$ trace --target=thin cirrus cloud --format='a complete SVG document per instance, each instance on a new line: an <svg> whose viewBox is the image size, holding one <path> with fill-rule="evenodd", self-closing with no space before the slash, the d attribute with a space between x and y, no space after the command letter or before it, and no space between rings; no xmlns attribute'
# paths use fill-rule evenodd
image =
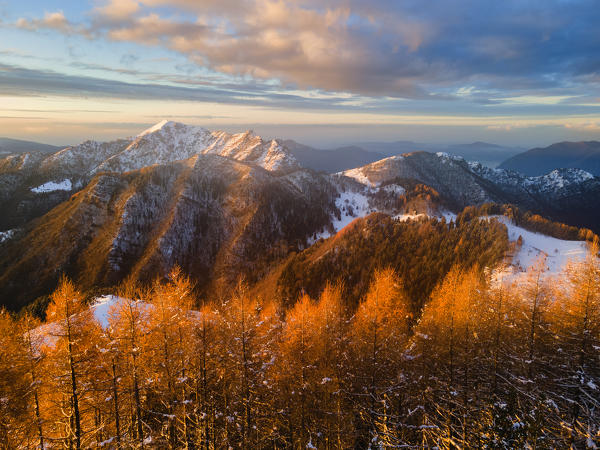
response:
<svg viewBox="0 0 600 450"><path fill-rule="evenodd" d="M0 95L13 96L50 96L55 95L71 97L97 97L139 100L164 100L229 103L282 108L342 109L350 99L346 97L318 97L308 98L303 96L262 90L260 85L250 84L237 86L240 90L234 90L235 85L229 85L225 90L209 84L205 86L195 85L191 87L173 85L162 83L129 83L97 77L70 75L52 71L31 69L0 64Z"/></svg>

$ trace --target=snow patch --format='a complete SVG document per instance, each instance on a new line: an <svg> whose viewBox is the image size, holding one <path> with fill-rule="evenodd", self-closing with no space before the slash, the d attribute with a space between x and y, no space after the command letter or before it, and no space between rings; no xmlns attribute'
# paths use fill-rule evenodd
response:
<svg viewBox="0 0 600 450"><path fill-rule="evenodd" d="M109 327L108 314L111 308L121 300L123 300L122 298L117 296L111 295L106 295L95 299L95 303L90 307L94 315L95 320L105 329Z"/></svg>
<svg viewBox="0 0 600 450"><path fill-rule="evenodd" d="M527 274L526 270L536 264L542 258L544 262L544 268L543 277L549 277L561 274L566 268L569 262L581 262L588 256L588 242L582 241L571 241L563 240L527 230L521 227L514 225L510 219L504 216L490 216L481 218L487 220L495 218L507 227L509 241L515 243L522 237L522 245L516 248L510 265L496 269L492 275L492 279L495 284L500 283L505 284L526 282Z"/></svg>
<svg viewBox="0 0 600 450"><path fill-rule="evenodd" d="M16 229L13 229L2 232L0 232L0 244L10 239L14 236Z"/></svg>
<svg viewBox="0 0 600 450"><path fill-rule="evenodd" d="M382 189L387 192L392 194L401 195L405 194L406 190L401 186L396 184L388 184L390 185L383 186Z"/></svg>
<svg viewBox="0 0 600 450"><path fill-rule="evenodd" d="M340 219L335 215L332 216L332 223L334 230L333 235L348 225L357 218L364 217L377 210L369 205L369 200L365 193L347 190L339 193L339 197L335 201L336 206L340 212ZM322 238L325 239L333 234L326 230L316 234L316 238L309 239L309 245Z"/></svg>
<svg viewBox="0 0 600 450"><path fill-rule="evenodd" d="M59 182L51 181L31 189L32 192L37 193L44 193L56 191L72 191L72 183L70 179L65 179Z"/></svg>
<svg viewBox="0 0 600 450"><path fill-rule="evenodd" d="M362 168L356 168L346 171L342 172L342 175L349 177L366 186L372 187L375 186L364 173Z"/></svg>
<svg viewBox="0 0 600 450"><path fill-rule="evenodd" d="M422 214L400 214L393 217L396 220L403 222L411 220L416 220L423 217L429 217L425 214L420 213Z"/></svg>
<svg viewBox="0 0 600 450"><path fill-rule="evenodd" d="M530 231L515 225L506 216L495 217L501 222L505 224L508 230L508 237L511 242L516 242L521 235L523 243L521 247L516 253L513 258L513 264L518 267L525 268L532 266L540 257L545 257L545 263L548 273L557 274L563 271L569 261L583 261L588 254L587 243L583 241L571 241L563 240Z"/></svg>

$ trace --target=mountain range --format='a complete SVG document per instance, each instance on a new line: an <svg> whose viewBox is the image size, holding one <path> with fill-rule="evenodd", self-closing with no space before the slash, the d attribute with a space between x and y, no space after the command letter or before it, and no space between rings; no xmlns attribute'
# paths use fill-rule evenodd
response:
<svg viewBox="0 0 600 450"><path fill-rule="evenodd" d="M393 156L416 151L443 152L462 157L469 161L476 161L494 168L507 159L523 152L524 149L516 147L508 147L482 142L475 142L467 144L439 145L434 144L418 143L410 141L380 142L363 142L351 145L326 150L318 149L290 140L286 140L282 142L302 166L319 171L334 173L374 162L389 156Z"/></svg>
<svg viewBox="0 0 600 450"><path fill-rule="evenodd" d="M50 145L36 142L0 137L0 156L16 153L33 152L53 153L64 147Z"/></svg>
<svg viewBox="0 0 600 450"><path fill-rule="evenodd" d="M472 205L487 203L509 203L562 222L600 232L600 179L580 169L559 169L542 176L530 177L509 170L495 169L442 152L434 153L419 151L393 156L330 174L304 167L298 155L310 151L281 140L265 140L251 132L233 134L164 121L133 137L107 142L89 141L51 153L27 152L0 158L0 302L15 310L51 292L63 271L87 290L115 285L128 277L145 281L166 273L176 263L197 280L201 289L226 289L241 275L251 282L259 282L288 257L307 248L320 239L330 237L357 218L378 212L391 216L411 214L446 215Z"/></svg>
<svg viewBox="0 0 600 450"><path fill-rule="evenodd" d="M512 157L501 163L498 168L513 170L531 176L537 176L542 175L556 168L576 168L585 170L595 175L600 175L600 142L596 141L584 141L582 142L562 142L554 144L544 148L535 148Z"/></svg>

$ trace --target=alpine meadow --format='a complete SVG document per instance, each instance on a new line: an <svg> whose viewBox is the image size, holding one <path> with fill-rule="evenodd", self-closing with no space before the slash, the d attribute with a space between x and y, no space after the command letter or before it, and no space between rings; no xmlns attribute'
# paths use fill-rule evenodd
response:
<svg viewBox="0 0 600 450"><path fill-rule="evenodd" d="M404 449L427 450L498 449L596 449L600 447L600 8L595 0L431 0L62 0L0 1L0 449L198 449Z"/></svg>

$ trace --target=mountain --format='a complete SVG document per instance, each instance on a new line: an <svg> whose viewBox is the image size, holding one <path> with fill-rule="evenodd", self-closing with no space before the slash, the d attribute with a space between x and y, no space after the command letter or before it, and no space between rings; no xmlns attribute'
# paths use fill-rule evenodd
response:
<svg viewBox="0 0 600 450"><path fill-rule="evenodd" d="M501 260L508 247L506 228L498 222L477 220L461 221L454 226L449 226L447 222L434 217L421 216L415 220L396 220L387 214L374 213L355 220L334 236L319 242L300 253L292 255L279 266L275 267L263 283L257 284L256 293L264 293L265 297L271 296L274 288L285 304L293 304L302 292L312 296L321 292L331 279L331 274L336 274L347 288L346 299L347 303L355 306L367 290L374 270L383 267L392 267L401 277L415 314L423 305L423 301L452 266L459 263L467 267L477 263L484 267L494 265Z"/></svg>
<svg viewBox="0 0 600 450"><path fill-rule="evenodd" d="M96 174L87 186L40 218L29 223L4 243L0 249L0 297L2 303L14 309L53 289L59 273L66 272L85 289L114 284L128 276L146 281L165 273L176 263L198 280L201 288L219 280L232 284L241 275L252 281L271 260L305 243L308 232L326 227L334 210L335 189L323 178L310 171L301 170L285 174L279 174L251 164L212 154L194 156L183 161L151 166L123 173L116 172Z"/></svg>
<svg viewBox="0 0 600 450"><path fill-rule="evenodd" d="M436 152L440 151L456 156L460 156L469 161L476 161L491 167L495 167L508 158L522 152L522 148L505 147L483 142L476 142L468 144L442 145L419 143L408 141L384 142L365 142L329 150L321 150L290 140L286 140L282 143L287 147L301 166L319 171L334 173L362 166L382 159L388 156L394 156L417 151Z"/></svg>
<svg viewBox="0 0 600 450"><path fill-rule="evenodd" d="M378 152L387 156L394 156L417 151L440 152L448 153L455 156L459 156L469 161L477 161L490 167L495 167L507 159L522 152L524 149L516 147L508 147L479 141L467 144L451 144L453 145L419 143L408 141L397 141L395 142L368 142L357 144L359 146L369 151L373 151Z"/></svg>
<svg viewBox="0 0 600 450"><path fill-rule="evenodd" d="M389 158L355 169L342 172L338 176L351 178L367 187L381 186L391 182L402 185L405 180L414 180L432 187L438 192L448 208L458 210L470 205L475 205L488 202L509 203L545 216L554 220L576 226L589 228L596 232L600 232L600 179L580 169L559 169L539 177L527 177L511 170L494 169L444 153L414 152Z"/></svg>
<svg viewBox="0 0 600 450"><path fill-rule="evenodd" d="M290 152L302 167L309 168L319 171L324 171L329 173L333 173L364 165L376 161L385 157L384 154L369 151L357 146L349 146L328 150L321 150L290 140L284 140L283 145L290 150Z"/></svg>
<svg viewBox="0 0 600 450"><path fill-rule="evenodd" d="M524 149L516 147L508 147L479 141L468 144L457 144L449 146L445 149L443 151L453 155L460 156L469 161L477 161L484 165L491 167L496 167L506 159L518 154L522 152Z"/></svg>
<svg viewBox="0 0 600 450"><path fill-rule="evenodd" d="M214 154L250 164L272 172L285 173L299 169L299 164L291 154L280 142L275 140L265 141L251 131L235 134L231 134L221 131L212 131L175 122L163 121L134 137L107 142L87 141L75 146L71 146L49 155L29 152L10 156L0 159L0 210L5 212L0 219L0 230L18 227L43 214L89 183L95 174L105 172L125 172L156 164L163 164L189 158L195 155Z"/></svg>
<svg viewBox="0 0 600 450"><path fill-rule="evenodd" d="M544 148L535 148L519 154L508 159L500 164L500 168L513 170L531 176L539 176L559 168L573 168L582 169L600 177L600 142L596 141L588 141L586 142L563 142L554 144Z"/></svg>
<svg viewBox="0 0 600 450"><path fill-rule="evenodd" d="M241 275L253 283L261 280L285 259L342 230L354 220L378 212L402 220L425 215L451 218L465 207L490 202L509 203L559 221L600 231L600 179L578 169L562 169L540 177L529 177L510 171L490 168L444 153L413 152L387 158L331 175L302 167L284 141L265 140L251 132L232 134L163 121L134 137L104 143L89 141L47 155L32 152L0 158L0 303L16 309L52 291L61 272L71 276L87 291L111 286L128 277L145 281L165 274L177 263L197 280L201 291L231 287Z"/></svg>
<svg viewBox="0 0 600 450"><path fill-rule="evenodd" d="M392 156L415 151L436 151L444 147L435 144L417 143L412 141L402 140L401 141L387 142L380 142L374 141L357 143L356 145L367 150L367 151L379 153L388 156Z"/></svg>
<svg viewBox="0 0 600 450"><path fill-rule="evenodd" d="M17 153L32 152L53 153L60 149L61 147L45 144L29 141L0 137L0 156Z"/></svg>

